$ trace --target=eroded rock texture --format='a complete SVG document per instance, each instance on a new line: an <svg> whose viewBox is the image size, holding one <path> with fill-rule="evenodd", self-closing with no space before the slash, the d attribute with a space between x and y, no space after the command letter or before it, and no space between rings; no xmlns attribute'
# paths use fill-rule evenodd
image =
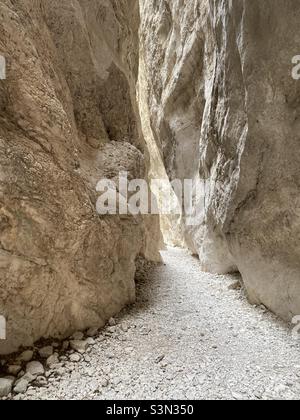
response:
<svg viewBox="0 0 300 420"><path fill-rule="evenodd" d="M199 224L193 227L186 226L185 237L192 251L199 254L203 270L222 273L238 269L241 273L251 301L264 304L285 319L300 313L300 205L299 103L300 83L291 78L291 58L299 53L300 34L299 29L300 5L297 0L232 0L165 0L161 1L149 0L141 3L143 22L141 32L142 48L149 86L148 99L152 127L157 143L162 151L169 177L201 179L205 192Z"/></svg>
<svg viewBox="0 0 300 420"><path fill-rule="evenodd" d="M7 341L0 341L0 353L12 352L22 345L29 345L41 337L63 337L75 330L101 324L135 298L134 274L136 257L141 254L153 259L158 259L156 223L144 222L142 218L99 217L96 212L96 185L105 168L128 170L131 177L147 175L146 169L148 160L141 131L136 100L136 84L138 72L138 41L139 9L137 0L16 0L0 0L0 53L7 58L7 80L0 81L0 314L7 318ZM156 243L152 246L147 239L148 230ZM126 162L118 157L126 152ZM109 153L103 153L109 146Z"/></svg>

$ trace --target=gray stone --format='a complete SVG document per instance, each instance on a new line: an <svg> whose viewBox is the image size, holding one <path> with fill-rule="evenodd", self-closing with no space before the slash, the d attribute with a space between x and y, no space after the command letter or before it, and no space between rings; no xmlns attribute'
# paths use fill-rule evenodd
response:
<svg viewBox="0 0 300 420"><path fill-rule="evenodd" d="M14 392L17 394L23 394L27 391L29 384L29 382L22 378L17 381L14 387Z"/></svg>
<svg viewBox="0 0 300 420"><path fill-rule="evenodd" d="M35 377L39 376L44 374L44 368L42 364L40 362L36 361L31 361L33 362L29 362L26 367L26 372Z"/></svg>
<svg viewBox="0 0 300 420"><path fill-rule="evenodd" d="M28 372L24 374L22 378L23 379L30 383L34 381L36 378L36 376L31 374L31 373Z"/></svg>
<svg viewBox="0 0 300 420"><path fill-rule="evenodd" d="M123 332L128 332L129 329L128 325L127 325L123 323L122 325L121 323L121 328Z"/></svg>
<svg viewBox="0 0 300 420"><path fill-rule="evenodd" d="M39 354L41 358L47 359L51 356L52 356L54 351L53 346L48 346L44 347L39 350Z"/></svg>
<svg viewBox="0 0 300 420"><path fill-rule="evenodd" d="M3 378L0 378L0 397L4 397L8 396L11 393L13 384L15 382L11 379Z"/></svg>
<svg viewBox="0 0 300 420"><path fill-rule="evenodd" d="M54 354L49 357L48 358L46 362L47 367L51 367L50 368L54 365L58 364L59 362L59 357L57 353Z"/></svg>
<svg viewBox="0 0 300 420"><path fill-rule="evenodd" d="M88 346L91 346L95 344L95 340L91 337L90 337L85 340Z"/></svg>
<svg viewBox="0 0 300 420"><path fill-rule="evenodd" d="M86 350L88 346L87 342L84 340L73 340L69 342L72 349L80 353L85 353Z"/></svg>
<svg viewBox="0 0 300 420"><path fill-rule="evenodd" d="M18 375L21 371L22 370L21 366L17 365L10 365L7 370L7 372L9 375L18 376Z"/></svg>
<svg viewBox="0 0 300 420"><path fill-rule="evenodd" d="M24 362L30 362L32 360L34 353L32 350L27 350L23 352L18 358L19 361Z"/></svg>
<svg viewBox="0 0 300 420"><path fill-rule="evenodd" d="M75 353L75 354L70 355L70 359L68 359L72 362L76 363L80 361L81 360L81 356L80 355Z"/></svg>
<svg viewBox="0 0 300 420"><path fill-rule="evenodd" d="M98 334L99 330L99 329L95 327L96 328L89 328L91 329L87 330L86 335L89 337L94 337Z"/></svg>
<svg viewBox="0 0 300 420"><path fill-rule="evenodd" d="M116 326L116 322L115 318L110 318L109 322L108 320L108 325L114 327L112 326Z"/></svg>
<svg viewBox="0 0 300 420"><path fill-rule="evenodd" d="M71 338L72 338L72 340L78 341L82 341L84 338L84 333L80 332L77 332L73 334Z"/></svg>
<svg viewBox="0 0 300 420"><path fill-rule="evenodd" d="M115 326L110 326L112 327L107 327L106 332L110 334L112 334L116 333L117 329L117 327Z"/></svg>

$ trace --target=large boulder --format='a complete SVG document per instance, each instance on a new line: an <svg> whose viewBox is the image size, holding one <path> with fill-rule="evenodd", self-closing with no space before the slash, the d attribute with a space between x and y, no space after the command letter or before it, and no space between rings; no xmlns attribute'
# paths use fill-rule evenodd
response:
<svg viewBox="0 0 300 420"><path fill-rule="evenodd" d="M0 5L1 23L0 27L1 49L0 54L6 58L6 80L0 80L0 313L7 318L7 340L0 342L0 354L15 351L20 345L27 346L42 337L64 337L76 330L102 325L125 305L135 300L135 259L142 254L158 260L157 222L151 224L142 218L100 217L96 211L96 186L103 172L103 151L111 141L115 145L110 158L110 167L114 166L117 149L130 148L126 170L147 176L148 157L142 134L136 98L136 85L138 74L138 44L139 6L137 0L49 0L1 0ZM149 235L157 241L154 245L148 241ZM138 163L130 161L140 155Z"/></svg>

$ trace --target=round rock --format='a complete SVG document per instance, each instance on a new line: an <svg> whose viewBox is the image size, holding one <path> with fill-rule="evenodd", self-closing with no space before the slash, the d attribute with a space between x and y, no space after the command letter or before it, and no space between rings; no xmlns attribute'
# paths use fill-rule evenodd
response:
<svg viewBox="0 0 300 420"><path fill-rule="evenodd" d="M37 377L35 376L40 376L44 374L44 369L43 365L40 362L34 361L30 362L29 362L26 367L26 372L32 374L30 375Z"/></svg>

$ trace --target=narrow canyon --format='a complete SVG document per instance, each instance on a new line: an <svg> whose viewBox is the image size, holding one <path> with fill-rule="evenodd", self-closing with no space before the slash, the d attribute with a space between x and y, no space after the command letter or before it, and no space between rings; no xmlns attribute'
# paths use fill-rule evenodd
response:
<svg viewBox="0 0 300 420"><path fill-rule="evenodd" d="M291 0L0 0L0 64L5 67L0 78L0 356L0 397L17 398L29 391L34 398L135 398L264 398L288 397L299 399L300 358L298 341L292 335L290 325L300 313L300 78L293 77L293 60L300 52L300 2ZM98 214L98 181L105 179L117 184L124 172L130 181L162 179L179 210L176 214ZM193 224L181 205L181 197L172 186L172 182L190 180L203 191L196 197ZM156 204L161 200L154 188L147 197Z"/></svg>

